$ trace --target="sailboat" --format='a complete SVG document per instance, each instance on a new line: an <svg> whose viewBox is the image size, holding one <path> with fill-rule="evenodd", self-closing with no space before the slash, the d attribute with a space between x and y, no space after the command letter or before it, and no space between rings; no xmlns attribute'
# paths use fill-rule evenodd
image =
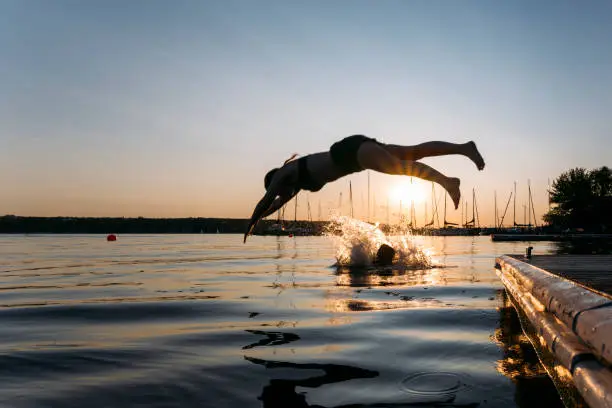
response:
<svg viewBox="0 0 612 408"><path fill-rule="evenodd" d="M447 213L447 196L445 193L444 198L444 208L443 227L438 229L435 235L446 236L462 235L461 229L454 228L459 224L448 221L446 217Z"/></svg>
<svg viewBox="0 0 612 408"><path fill-rule="evenodd" d="M472 219L465 222L464 226L466 230L466 235L478 235L480 232L480 227L478 211L476 198L475 189L473 189L472 192ZM467 207L466 209L466 219L467 217Z"/></svg>
<svg viewBox="0 0 612 408"><path fill-rule="evenodd" d="M516 222L516 181L514 184L514 215L513 226L516 228L525 228L531 230L534 225L537 229L537 225L533 203L530 180L528 180L528 200L527 205L523 204L524 212L524 219L522 224ZM532 214L533 216L534 223L532 226L531 219ZM521 230L516 230L517 233Z"/></svg>
<svg viewBox="0 0 612 408"><path fill-rule="evenodd" d="M437 215L437 208L435 192L435 187L432 181L432 217L430 222L425 224L424 227L425 228L432 226L433 226ZM439 227L439 223L438 221L438 225Z"/></svg>
<svg viewBox="0 0 612 408"><path fill-rule="evenodd" d="M284 217L287 204L284 204L277 212L277 221L266 228L260 233L255 232L254 235L265 235L284 236L289 235L290 231L285 228L284 221Z"/></svg>
<svg viewBox="0 0 612 408"><path fill-rule="evenodd" d="M449 228L453 228L455 226L459 224L455 223L454 223L447 221L446 217L447 209L447 195L445 195L444 204L444 227L445 229Z"/></svg>
<svg viewBox="0 0 612 408"><path fill-rule="evenodd" d="M513 194L511 191L508 200L506 206L502 216L501 217L499 224L499 229L503 229L503 224L511 199Z"/></svg>

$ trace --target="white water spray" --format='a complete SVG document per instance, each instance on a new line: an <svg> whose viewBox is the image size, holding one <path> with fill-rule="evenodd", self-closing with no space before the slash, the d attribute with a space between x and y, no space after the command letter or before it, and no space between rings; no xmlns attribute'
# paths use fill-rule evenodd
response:
<svg viewBox="0 0 612 408"><path fill-rule="evenodd" d="M387 236L378 228L378 224L373 225L362 221L345 216L332 216L324 235L331 237L336 246L336 257L338 266L352 266L365 267L372 266L379 248L384 244L391 246L396 252L393 262L393 267L417 269L431 268L433 264L430 256L421 247L416 244L413 236L408 232L392 236Z"/></svg>

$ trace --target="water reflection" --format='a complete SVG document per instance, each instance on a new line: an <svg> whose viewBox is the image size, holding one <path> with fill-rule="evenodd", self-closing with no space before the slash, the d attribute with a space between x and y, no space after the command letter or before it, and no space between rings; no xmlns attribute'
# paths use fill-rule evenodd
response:
<svg viewBox="0 0 612 408"><path fill-rule="evenodd" d="M524 243L491 243L488 237L443 237L419 238L441 264L430 269L390 268L352 268L328 269L336 251L324 237L261 238L244 247L235 236L125 236L118 245L108 246L106 241L94 236L29 238L15 244L23 250L0 243L0 269L5 270L0 304L13 306L2 311L3 330L1 350L7 359L0 395L1 406L65 406L145 406L331 407L474 407L479 406L514 407L519 407L562 406L546 397L555 393L515 318L504 315L515 312L506 305L498 313L500 282L492 271L494 256L505 253L523 253ZM468 385L456 393L451 379L444 383L431 375L445 372L458 376ZM537 254L549 251L548 244L536 243ZM36 304L57 304L53 307L15 307ZM419 378L425 388L414 387L414 378ZM32 271L5 272L26 267ZM405 391L404 382L417 392ZM493 334L500 347L489 340ZM61 239L62 248L53 246Z"/></svg>
<svg viewBox="0 0 612 408"><path fill-rule="evenodd" d="M326 408L326 406L309 404L305 394L297 391L295 387L316 388L330 384L358 379L371 379L379 376L380 372L347 365L307 363L295 363L267 360L245 356L244 359L254 364L261 365L268 369L281 368L287 368L299 370L321 370L324 374L301 379L271 379L268 385L263 387L261 394L258 398L262 403L263 408ZM338 405L330 408L381 408L385 407L394 408L441 407L452 408L477 408L480 403L455 403L456 395L449 392L441 401L438 395L437 400L422 402L382 403Z"/></svg>
<svg viewBox="0 0 612 408"><path fill-rule="evenodd" d="M344 266L336 268L336 285L340 287L353 288L359 288L352 291L345 290L344 293L337 292L328 294L326 309L333 312L353 312L377 310L384 310L415 307L437 307L444 306L444 303L434 297L427 296L427 289L431 287L444 286L448 283L446 272L443 268L421 269L410 269L403 267L352 267ZM401 287L409 288L414 287L424 291L417 296L416 292L405 293ZM375 288L389 288L382 292Z"/></svg>
<svg viewBox="0 0 612 408"><path fill-rule="evenodd" d="M303 408L324 408L319 405L310 405L306 400L305 395L296 391L296 387L317 388L323 385L346 381L354 379L373 378L378 376L379 372L346 365L328 364L301 364L286 362L266 360L247 356L243 356L246 360L252 363L264 366L268 369L281 368L289 368L301 370L322 370L325 374L302 379L271 379L269 384L264 387L261 394L258 398L263 404L263 408L284 408L288 407Z"/></svg>
<svg viewBox="0 0 612 408"><path fill-rule="evenodd" d="M446 278L442 268L426 269L411 269L400 267L355 267L344 266L336 268L337 286L364 287L369 287L395 285L433 285L446 283Z"/></svg>
<svg viewBox="0 0 612 408"><path fill-rule="evenodd" d="M245 330L248 332L254 334L266 336L267 337L258 341L242 347L242 349L249 349L257 347L273 346L277 346L285 344L299 340L300 338L298 335L291 333L276 332L255 330L254 330Z"/></svg>
<svg viewBox="0 0 612 408"><path fill-rule="evenodd" d="M525 408L541 407L560 408L564 407L554 384L543 367L533 346L523 332L520 320L506 291L502 291L503 306L499 308L500 314L500 327L495 330L494 339L501 345L503 352L503 359L498 361L497 367L500 372L513 381L516 387L514 399L518 407Z"/></svg>

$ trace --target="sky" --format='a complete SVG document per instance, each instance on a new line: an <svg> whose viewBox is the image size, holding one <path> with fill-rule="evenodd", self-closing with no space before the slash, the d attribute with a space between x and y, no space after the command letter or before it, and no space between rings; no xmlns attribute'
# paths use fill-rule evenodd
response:
<svg viewBox="0 0 612 408"><path fill-rule="evenodd" d="M493 224L495 194L500 215L517 182L517 222L522 222L530 184L537 219L547 210L547 186L564 171L577 167L593 168L612 165L612 24L612 3L605 1L452 1L384 0L236 1L0 0L0 214L49 216L248 217L264 192L263 175L294 153L302 155L327 150L331 144L350 134L365 134L384 142L409 145L435 140L463 143L474 139L488 164L482 173L464 156L451 156L422 159L442 173L461 178L461 189L471 215L474 190L480 224ZM406 213L408 196L392 193L410 181L409 177L360 172L331 183L318 193L299 193L296 218L324 218L332 211L348 212L351 185L354 216L382 219L398 217L400 205ZM432 217L431 183L414 179L417 223ZM447 220L457 222L462 212L448 209ZM294 218L294 202L286 209L285 218ZM505 222L514 214L512 202ZM444 197L438 185L436 198Z"/></svg>

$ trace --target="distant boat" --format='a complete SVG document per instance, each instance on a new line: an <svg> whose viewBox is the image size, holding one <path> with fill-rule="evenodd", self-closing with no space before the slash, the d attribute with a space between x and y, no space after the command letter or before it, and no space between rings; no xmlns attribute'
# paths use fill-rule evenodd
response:
<svg viewBox="0 0 612 408"><path fill-rule="evenodd" d="M259 233L253 233L256 235L268 235L285 236L290 234L291 232L290 230L286 229L282 223L275 223L270 226Z"/></svg>

